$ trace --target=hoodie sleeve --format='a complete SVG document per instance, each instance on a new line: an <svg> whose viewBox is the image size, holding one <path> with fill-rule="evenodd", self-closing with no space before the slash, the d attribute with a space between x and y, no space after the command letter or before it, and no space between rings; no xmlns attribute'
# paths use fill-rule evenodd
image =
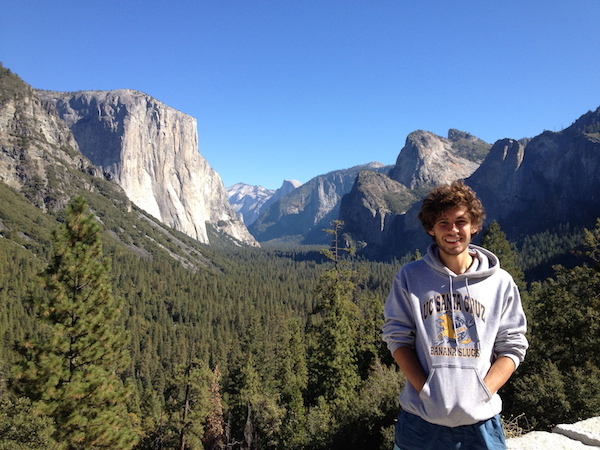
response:
<svg viewBox="0 0 600 450"><path fill-rule="evenodd" d="M393 280L393 285L384 305L384 323L382 327L383 335L383 339L386 343L389 350L393 354L396 349L402 346L407 346L414 347L415 339L415 325L412 307L409 295L402 282L402 270L400 270Z"/></svg>
<svg viewBox="0 0 600 450"><path fill-rule="evenodd" d="M512 359L515 364L515 369L524 360L525 354L528 347L528 342L525 335L527 328L527 324L526 317L523 310L519 292L512 278L504 294L504 306L502 312L502 317L494 347L494 352L497 357L506 356Z"/></svg>

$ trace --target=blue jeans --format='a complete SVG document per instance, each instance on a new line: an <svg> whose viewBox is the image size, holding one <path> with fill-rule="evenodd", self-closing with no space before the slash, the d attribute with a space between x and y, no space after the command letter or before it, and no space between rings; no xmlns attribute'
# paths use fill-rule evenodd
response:
<svg viewBox="0 0 600 450"><path fill-rule="evenodd" d="M505 450L506 448L504 432L499 414L489 419L475 424L455 427L449 427L433 424L405 411L401 411L399 415L395 430L395 445L394 450L453 450L457 449L468 450Z"/></svg>

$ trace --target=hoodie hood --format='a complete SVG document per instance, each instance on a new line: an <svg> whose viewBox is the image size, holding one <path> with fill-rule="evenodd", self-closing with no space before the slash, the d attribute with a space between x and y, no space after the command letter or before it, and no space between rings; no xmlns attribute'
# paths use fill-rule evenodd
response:
<svg viewBox="0 0 600 450"><path fill-rule="evenodd" d="M458 281L464 279L482 279L490 276L497 272L500 268L500 263L498 257L490 251L476 245L470 244L468 248L471 255L474 259L473 263L465 273L458 275L453 272L443 264L439 257L439 248L435 243L429 246L426 254L423 258L423 261L436 272L446 278L450 277Z"/></svg>

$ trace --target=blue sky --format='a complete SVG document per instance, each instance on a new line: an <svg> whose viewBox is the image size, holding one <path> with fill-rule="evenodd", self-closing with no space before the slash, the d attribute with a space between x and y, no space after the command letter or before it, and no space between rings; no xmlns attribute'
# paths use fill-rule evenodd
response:
<svg viewBox="0 0 600 450"><path fill-rule="evenodd" d="M0 61L33 87L58 91L136 89L198 119L199 151L222 177L226 186L241 182L277 189L285 178L305 182L319 174L373 161L393 165L409 133L421 128L446 137L449 127L467 131L491 143L502 138L532 137L545 130L560 131L583 114L600 106L600 0L411 1L407 0L294 0L98 1L0 0Z"/></svg>

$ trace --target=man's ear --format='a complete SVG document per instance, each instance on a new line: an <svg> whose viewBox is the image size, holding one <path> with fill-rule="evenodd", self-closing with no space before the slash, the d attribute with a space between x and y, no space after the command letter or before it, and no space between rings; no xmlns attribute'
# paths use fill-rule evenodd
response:
<svg viewBox="0 0 600 450"><path fill-rule="evenodd" d="M433 230L427 230L427 232L430 236L434 236L435 234Z"/></svg>

